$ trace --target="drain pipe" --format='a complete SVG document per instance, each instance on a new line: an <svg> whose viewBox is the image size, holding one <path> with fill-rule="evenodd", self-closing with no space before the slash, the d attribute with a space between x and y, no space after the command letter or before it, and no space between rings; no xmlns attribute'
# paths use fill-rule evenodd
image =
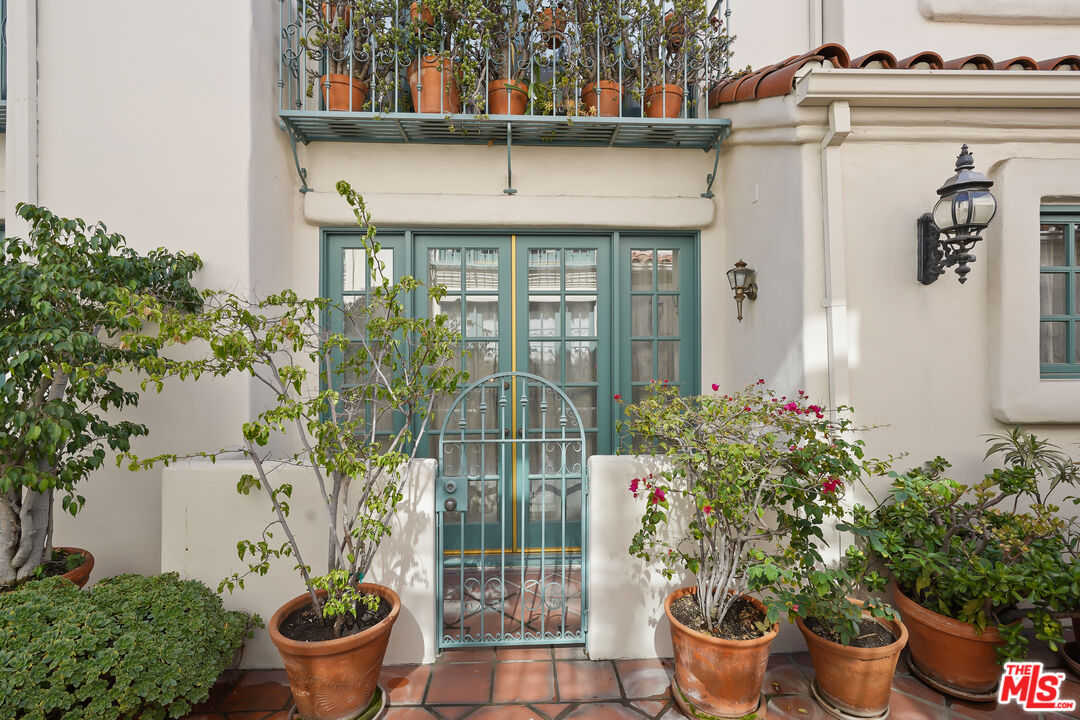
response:
<svg viewBox="0 0 1080 720"><path fill-rule="evenodd" d="M8 0L6 20L8 101L7 112L4 216L7 234L26 236L28 226L15 214L15 207L18 202L38 203L38 106L37 81L37 0Z"/></svg>
<svg viewBox="0 0 1080 720"><path fill-rule="evenodd" d="M828 366L828 402L832 418L836 420L836 408L849 402L848 328L846 302L846 292L842 170L842 145L851 132L850 108L848 101L833 101L828 108L829 129L821 142L821 173L824 257L825 296L822 304L826 315Z"/></svg>

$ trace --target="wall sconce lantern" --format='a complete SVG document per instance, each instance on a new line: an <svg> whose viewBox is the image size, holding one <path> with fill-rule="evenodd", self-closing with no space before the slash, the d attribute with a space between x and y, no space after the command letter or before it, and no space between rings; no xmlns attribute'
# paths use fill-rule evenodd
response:
<svg viewBox="0 0 1080 720"><path fill-rule="evenodd" d="M738 319L741 323L743 318L742 309L744 299L754 300L757 296L756 271L748 267L746 263L740 260L726 274L731 288L734 292L734 298L737 304L738 312Z"/></svg>
<svg viewBox="0 0 1080 720"><path fill-rule="evenodd" d="M956 162L956 174L945 182L937 191L940 197L932 212L922 215L918 220L918 256L917 279L928 286L945 273L945 269L955 265L960 284L964 283L971 268L967 266L977 258L970 251L981 238L980 234L994 218L997 206L996 199L989 189L993 184L986 176L974 170L973 157L964 143Z"/></svg>

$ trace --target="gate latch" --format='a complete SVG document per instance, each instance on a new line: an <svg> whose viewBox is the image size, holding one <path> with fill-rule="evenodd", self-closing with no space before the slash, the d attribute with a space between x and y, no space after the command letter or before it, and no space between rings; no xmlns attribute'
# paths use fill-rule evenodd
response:
<svg viewBox="0 0 1080 720"><path fill-rule="evenodd" d="M456 478L439 478L436 483L436 512L452 512L466 505L467 498L467 483L464 479Z"/></svg>

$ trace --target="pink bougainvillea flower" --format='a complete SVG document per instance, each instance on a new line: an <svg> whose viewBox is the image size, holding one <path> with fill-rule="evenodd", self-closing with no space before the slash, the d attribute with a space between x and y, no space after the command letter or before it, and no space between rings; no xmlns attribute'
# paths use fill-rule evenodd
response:
<svg viewBox="0 0 1080 720"><path fill-rule="evenodd" d="M621 394L614 394L613 397L614 400L619 401L621 400Z"/></svg>
<svg viewBox="0 0 1080 720"><path fill-rule="evenodd" d="M635 497L637 496L639 485L641 481L639 478L634 478L630 483L629 488L632 493L634 493Z"/></svg>
<svg viewBox="0 0 1080 720"><path fill-rule="evenodd" d="M822 491L825 493L833 493L837 488L842 486L842 481L838 478L834 477L830 477L822 484Z"/></svg>
<svg viewBox="0 0 1080 720"><path fill-rule="evenodd" d="M746 406L745 406L743 410L747 412L751 411L751 407L748 405Z"/></svg>
<svg viewBox="0 0 1080 720"><path fill-rule="evenodd" d="M793 412L798 412L798 407L796 403L792 401L783 406L783 409Z"/></svg>
<svg viewBox="0 0 1080 720"><path fill-rule="evenodd" d="M720 386L717 383L713 383L711 387L714 392L718 391Z"/></svg>
<svg viewBox="0 0 1080 720"><path fill-rule="evenodd" d="M702 509L705 514L709 514L712 510L711 505L706 504L708 505L704 505Z"/></svg>
<svg viewBox="0 0 1080 720"><path fill-rule="evenodd" d="M657 488L653 490L651 497L653 504L658 504L666 499L666 495L662 489Z"/></svg>
<svg viewBox="0 0 1080 720"><path fill-rule="evenodd" d="M789 446L789 451L791 451L793 452L797 450L797 446L796 445L793 445Z"/></svg>
<svg viewBox="0 0 1080 720"><path fill-rule="evenodd" d="M765 384L765 380L761 378L759 378L756 384L761 385Z"/></svg>
<svg viewBox="0 0 1080 720"><path fill-rule="evenodd" d="M799 608L799 605L797 604L793 604L792 606L792 610L796 612L798 612Z"/></svg>

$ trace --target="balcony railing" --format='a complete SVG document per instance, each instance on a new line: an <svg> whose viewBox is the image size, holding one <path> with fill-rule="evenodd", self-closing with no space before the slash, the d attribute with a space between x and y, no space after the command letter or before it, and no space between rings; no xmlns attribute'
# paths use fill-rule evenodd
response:
<svg viewBox="0 0 1080 720"><path fill-rule="evenodd" d="M713 148L727 129L727 121L707 118L707 89L727 75L731 44L728 29L729 0L660 0L415 0L280 0L280 116L296 141L333 140L396 142L553 144Z"/></svg>

